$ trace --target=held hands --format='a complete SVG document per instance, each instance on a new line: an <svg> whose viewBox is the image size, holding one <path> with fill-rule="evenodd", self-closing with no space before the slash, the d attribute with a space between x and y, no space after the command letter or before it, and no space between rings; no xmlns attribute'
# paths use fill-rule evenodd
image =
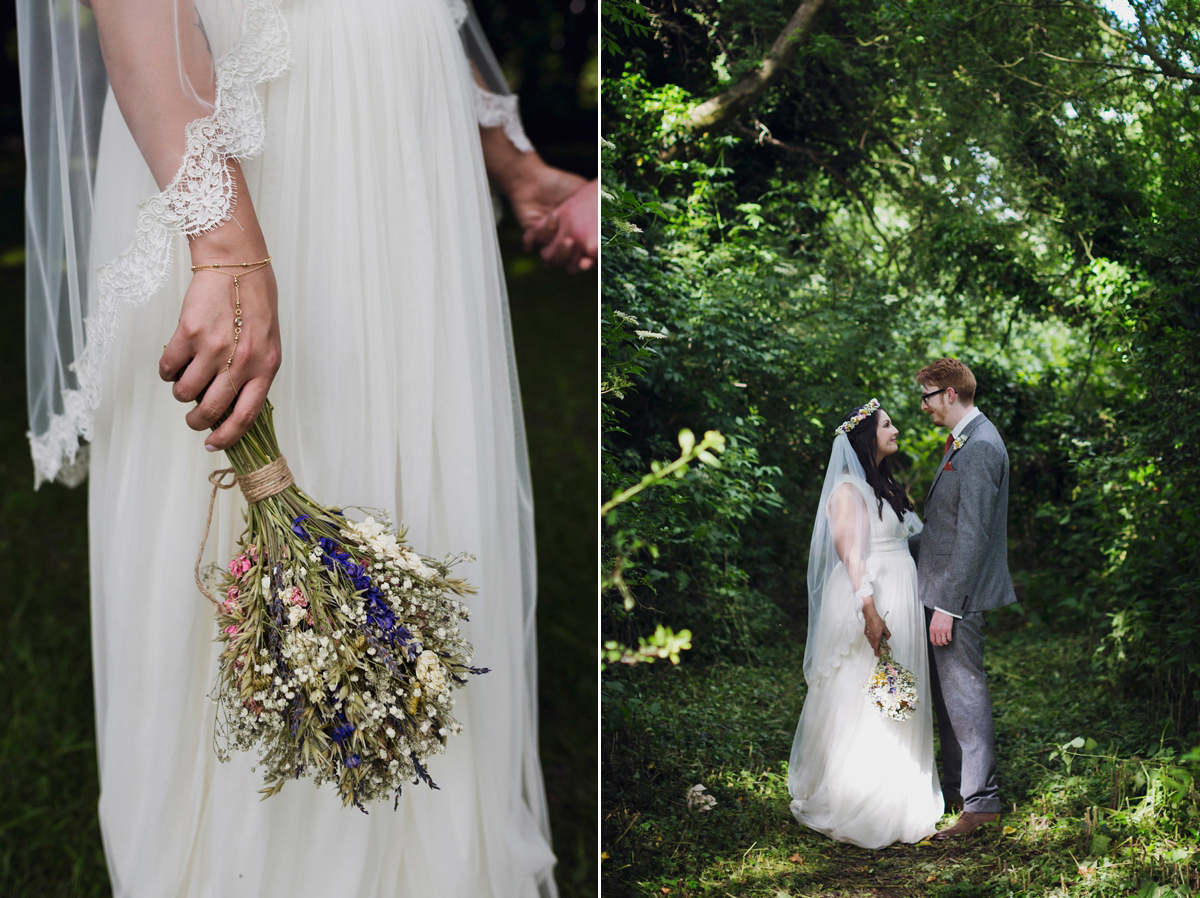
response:
<svg viewBox="0 0 1200 898"><path fill-rule="evenodd" d="M536 152L523 152L517 149L499 127L484 127L480 129L481 146L489 178L507 197L523 233L525 250L539 249L544 264L564 267L570 272L586 271L595 266L598 250L598 183L546 164Z"/></svg>
<svg viewBox="0 0 1200 898"><path fill-rule="evenodd" d="M586 182L581 176L547 165L536 152L521 153L493 129L482 129L483 147L489 174L507 197L522 231L525 250L539 248L543 263L576 272L588 270L594 266L598 249L598 182Z"/></svg>
<svg viewBox="0 0 1200 898"><path fill-rule="evenodd" d="M594 267L598 251L598 181L593 179L581 185L566 199L547 215L526 227L524 233L524 246L527 251L540 246L540 256L545 264L564 268L571 273L587 271Z"/></svg>
<svg viewBox="0 0 1200 898"><path fill-rule="evenodd" d="M173 382L172 393L179 402L197 404L186 415L187 425L198 432L212 427L228 412L226 420L206 439L205 446L210 452L231 447L248 431L262 407L281 360L281 344L277 310L277 285L271 265L245 272L238 268L196 271L184 297L177 327L159 360L159 375L164 381ZM234 213L240 221L232 220L213 231L191 239L192 264L259 262L269 256L252 210L245 199ZM235 292L232 278L220 271L238 275L242 325L235 347ZM248 192L238 191L239 197L248 197Z"/></svg>
<svg viewBox="0 0 1200 898"><path fill-rule="evenodd" d="M890 631L883 619L875 610L873 604L865 605L863 609L865 624L864 633L876 657L880 656L880 645L883 637L891 637Z"/></svg>
<svg viewBox="0 0 1200 898"><path fill-rule="evenodd" d="M929 629L930 643L935 646L945 646L951 642L954 619L951 615L936 609L932 616Z"/></svg>

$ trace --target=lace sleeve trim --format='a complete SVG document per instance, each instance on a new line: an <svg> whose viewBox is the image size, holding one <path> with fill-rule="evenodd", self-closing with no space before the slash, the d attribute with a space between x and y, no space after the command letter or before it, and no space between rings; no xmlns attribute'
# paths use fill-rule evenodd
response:
<svg viewBox="0 0 1200 898"><path fill-rule="evenodd" d="M97 305L85 321L86 345L71 367L79 387L62 391L63 413L52 416L46 433L30 436L37 485L58 478L70 486L82 480L86 472L86 453L81 452L81 441L91 440L94 412L101 400L101 372L115 336L119 306L142 306L163 287L169 275L173 240L179 235L193 236L210 230L229 220L235 199L234 183L226 165L230 158L246 159L261 153L265 142L265 121L257 86L281 77L290 66L290 40L279 0L245 0L242 38L216 62L216 94L213 115L192 122L186 128L186 154L175 177L163 191L140 205L134 241L119 257L97 269Z"/></svg>
<svg viewBox="0 0 1200 898"><path fill-rule="evenodd" d="M518 108L518 100L516 95L503 96L491 92L475 84L475 104L477 120L482 127L503 127L505 134L515 147L523 153L531 152L533 148L523 130Z"/></svg>
<svg viewBox="0 0 1200 898"><path fill-rule="evenodd" d="M873 594L874 584L878 571L878 565L874 556L869 555L866 559L864 565L864 571L860 587L854 594L856 599L861 600L868 596ZM861 604L857 604L855 609L857 615L860 621L863 617Z"/></svg>

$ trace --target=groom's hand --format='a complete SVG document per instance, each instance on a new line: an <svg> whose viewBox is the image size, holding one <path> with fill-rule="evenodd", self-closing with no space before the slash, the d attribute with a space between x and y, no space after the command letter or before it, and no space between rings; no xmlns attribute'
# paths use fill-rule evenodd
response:
<svg viewBox="0 0 1200 898"><path fill-rule="evenodd" d="M951 642L954 617L939 610L935 610L930 623L929 634L931 644L935 646L945 646Z"/></svg>

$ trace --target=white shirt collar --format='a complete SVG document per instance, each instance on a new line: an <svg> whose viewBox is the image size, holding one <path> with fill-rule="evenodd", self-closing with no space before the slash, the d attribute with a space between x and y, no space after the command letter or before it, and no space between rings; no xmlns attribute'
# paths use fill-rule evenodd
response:
<svg viewBox="0 0 1200 898"><path fill-rule="evenodd" d="M976 407L972 407L951 431L952 436L956 439L961 435L968 423L981 414L980 410Z"/></svg>

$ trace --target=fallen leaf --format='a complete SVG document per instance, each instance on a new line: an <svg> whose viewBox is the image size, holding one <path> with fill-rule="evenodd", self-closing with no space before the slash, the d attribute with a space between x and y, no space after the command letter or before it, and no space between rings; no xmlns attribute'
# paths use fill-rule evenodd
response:
<svg viewBox="0 0 1200 898"><path fill-rule="evenodd" d="M1080 875L1086 877L1090 876L1094 876L1096 872L1095 866L1087 867L1080 866L1077 868Z"/></svg>
<svg viewBox="0 0 1200 898"><path fill-rule="evenodd" d="M926 881L927 883L936 881L938 877L936 874L932 874L927 877Z"/></svg>
<svg viewBox="0 0 1200 898"><path fill-rule="evenodd" d="M787 859L791 862L797 864L803 864L804 858L797 853L795 853Z"/></svg>
<svg viewBox="0 0 1200 898"><path fill-rule="evenodd" d="M661 893L665 895L670 893L670 888L665 886L660 889Z"/></svg>
<svg viewBox="0 0 1200 898"><path fill-rule="evenodd" d="M1010 825L1003 826L1002 833L1003 835L1007 835L1015 833L1017 831L1016 828Z"/></svg>

